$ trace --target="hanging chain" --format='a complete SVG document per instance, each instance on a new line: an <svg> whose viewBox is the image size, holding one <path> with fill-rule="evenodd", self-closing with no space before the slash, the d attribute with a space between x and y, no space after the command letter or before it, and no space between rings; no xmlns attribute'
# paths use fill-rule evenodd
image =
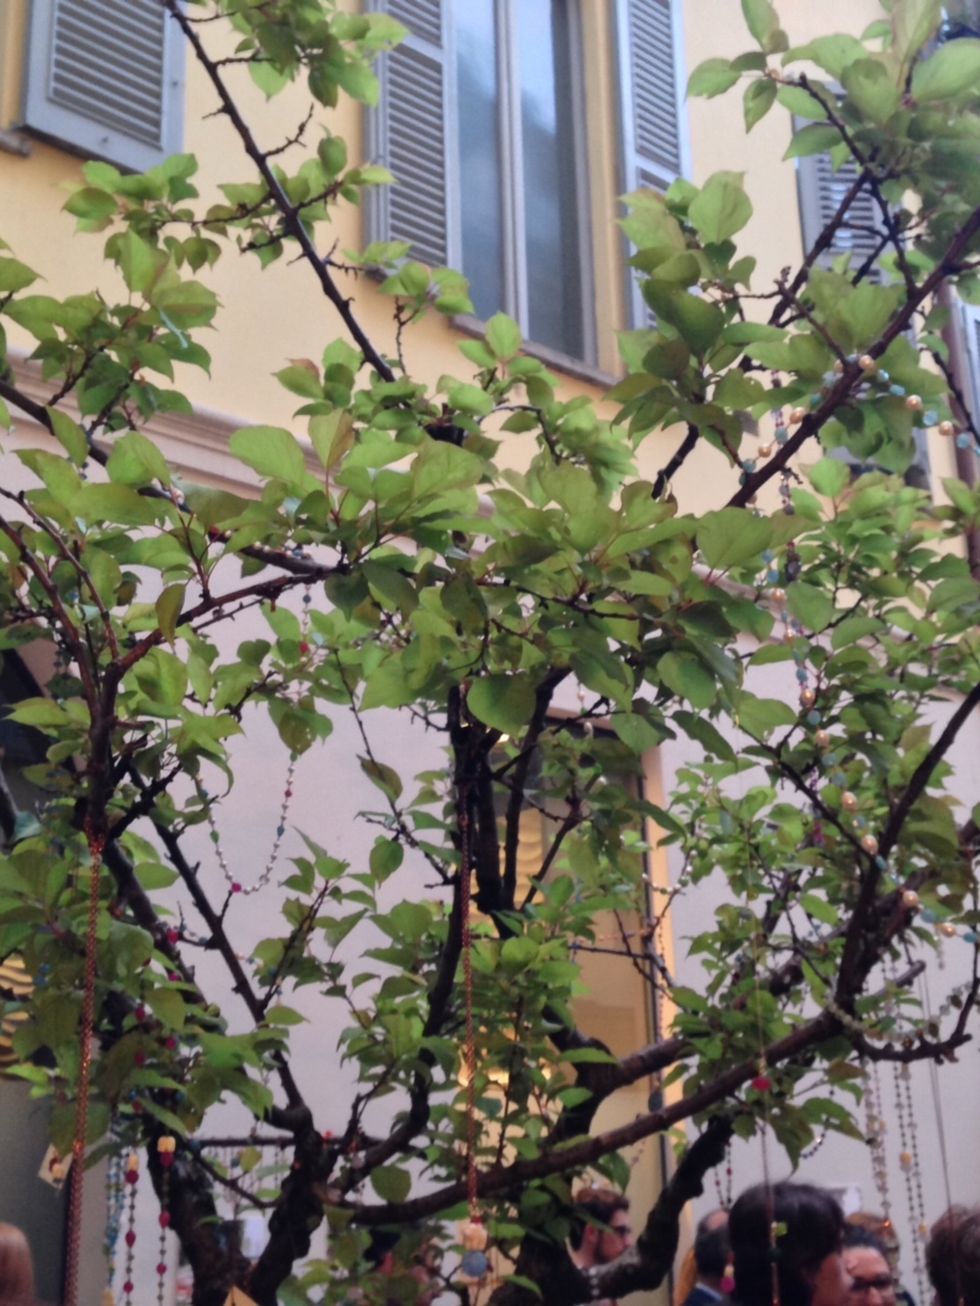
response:
<svg viewBox="0 0 980 1306"><path fill-rule="evenodd" d="M461 850L460 877L461 946L464 987L465 1032L467 1140L466 1144L467 1194L471 1219L477 1214L477 1167L476 1152L477 1132L476 1109L476 1054L473 1009L472 939L470 915L471 901L471 885L469 815L465 807L459 817Z"/></svg>
<svg viewBox="0 0 980 1306"><path fill-rule="evenodd" d="M84 1165L88 1117L94 1025L100 875L105 839L87 826L86 833L90 855L88 911L85 950L84 985L80 1039L80 1061L73 1146L65 1282L65 1306L78 1306L78 1280L80 1256Z"/></svg>

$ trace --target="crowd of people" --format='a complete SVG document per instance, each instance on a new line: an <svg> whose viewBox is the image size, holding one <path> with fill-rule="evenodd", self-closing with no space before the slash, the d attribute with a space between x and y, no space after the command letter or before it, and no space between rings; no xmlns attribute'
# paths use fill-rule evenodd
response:
<svg viewBox="0 0 980 1306"><path fill-rule="evenodd" d="M728 1211L715 1209L699 1221L693 1246L678 1275L673 1306L869 1306L916 1306L911 1295L901 1284L898 1273L898 1247L890 1221L861 1211L847 1218L832 1193L812 1185L787 1182L749 1187ZM924 1254L934 1297L919 1306L980 1306L980 1207L953 1206L933 1226ZM577 1194L578 1225L570 1241L570 1257L588 1278L622 1254L633 1242L626 1198L615 1190L590 1187ZM602 1306L611 1306L596 1293L594 1299Z"/></svg>
<svg viewBox="0 0 980 1306"><path fill-rule="evenodd" d="M808 1184L785 1182L772 1185L758 1184L746 1190L729 1210L714 1210L700 1219L692 1249L678 1274L673 1306L871 1306L916 1306L909 1292L901 1286L897 1269L898 1248L890 1221L862 1212L846 1218L832 1193ZM953 1206L933 1225L924 1256L934 1297L920 1306L980 1306L980 1207ZM587 1278L598 1284L597 1271L620 1257L634 1242L627 1197L611 1189L592 1186L579 1190L568 1255ZM36 1306L31 1252L24 1234L13 1225L0 1223L0 1306ZM416 1255L408 1275L416 1282L419 1302L430 1302L437 1294L437 1277L427 1255ZM378 1245L377 1268L383 1275L396 1272L390 1248ZM612 1306L595 1291L592 1298L602 1306Z"/></svg>

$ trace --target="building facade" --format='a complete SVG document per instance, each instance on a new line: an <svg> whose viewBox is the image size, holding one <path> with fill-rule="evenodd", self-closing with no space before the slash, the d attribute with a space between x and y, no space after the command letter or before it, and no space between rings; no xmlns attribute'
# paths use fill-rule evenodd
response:
<svg viewBox="0 0 980 1306"><path fill-rule="evenodd" d="M457 367L458 349L499 308L517 318L533 352L559 375L562 396L597 395L620 373L615 333L649 321L617 222L622 193L733 169L744 172L756 206L744 239L759 255L758 282L771 284L782 268L797 264L848 180L819 156L800 165L783 160L791 128L785 115L768 116L746 137L737 100L685 100L689 72L706 58L737 55L751 45L734 0L368 0L410 28L408 41L382 61L380 105L364 115L349 101L321 116L360 159L390 166L403 185L376 190L366 208L340 207L334 231L338 250L359 249L370 241L408 241L422 262L460 267L470 280L477 317L429 318L405 338L408 371L428 382ZM213 91L156 0L0 0L0 232L19 259L57 279L59 292L120 289L101 257L101 238L77 236L62 203L86 156L105 158L122 169L143 170L178 150L197 155L204 194L244 174L238 139L215 107ZM210 374L187 382L194 412L160 413L150 428L180 476L243 494L255 492L242 465L228 453L228 435L241 424L291 425L296 402L272 375L290 360L315 353L343 330L301 265L264 274L254 261L225 259L207 277L221 301ZM277 795L287 762L267 720L256 715L235 753L238 780L222 824L227 858L256 872L276 823ZM650 996L627 964L590 957L582 1016L603 1029L614 1052L626 1052L655 1033ZM370 807L370 785L345 764L356 748L353 724L338 719L329 747L309 753L296 773L292 825L314 832L323 819L324 796L338 786ZM0 1218L43 1228L48 1294L57 1295L58 1214L36 1178L44 1122L33 1117L19 1136L17 1181L0 1179ZM923 1114L922 1146L935 1153L943 1144L938 1121L967 1121L976 1070L968 1050L963 1065L934 1086L928 1067L916 1070L915 1093ZM353 1087L322 1024L301 1026L293 1042L304 1086L326 1117ZM794 44L825 31L861 31L881 12L874 0L824 0L819 6L782 2ZM857 1190L862 1206L875 1204L869 1159L859 1144L830 1138L805 1165L806 1177ZM243 72L237 89L266 149L292 133L307 111L304 98L291 89L269 103ZM384 353L397 349L390 302L368 276L350 284L359 321ZM956 308L953 348L965 390L980 411L980 323L975 310ZM687 977L685 940L717 906L718 886L705 885L705 893L678 906L666 950L669 964ZM954 1198L968 1201L980 1158L980 1134L973 1126L958 1133L948 1159ZM696 510L721 505L726 489L713 484L707 460L694 454L678 477L678 494ZM671 1156L650 1143L635 1156L631 1189L639 1211L651 1204ZM394 715L382 733L392 758L417 756L419 769L441 763L432 742ZM86 1232L88 1299L101 1292L103 1204L90 1190ZM26 335L10 335L11 359L19 385L41 404L49 394ZM646 789L657 800L689 755L675 743L647 757ZM922 444L921 470L938 496L943 477L959 474L951 441ZM261 893L236 906L243 949L262 938L265 909ZM645 1108L653 1086L643 1082L608 1105L599 1124L630 1118ZM352 826L330 831L334 856L365 857L374 836ZM154 1280L155 1224L148 1206L136 1252L143 1281ZM747 1145L734 1149L737 1187L760 1176L759 1154ZM27 1110L20 1088L4 1084L3 1125ZM215 1112L214 1134L234 1136L247 1125L232 1109ZM38 440L38 431L19 415L6 449ZM874 214L848 237L860 252L874 242ZM925 1189L931 1213L947 1204L937 1169ZM964 775L979 780L975 735L959 757ZM650 873L665 884L676 869L658 853ZM208 978L233 1005L228 980L216 973ZM174 1264L168 1289L175 1303L183 1290ZM30 1221L20 1206L30 1184ZM209 855L206 831L195 851ZM894 1192L903 1191L895 1157Z"/></svg>

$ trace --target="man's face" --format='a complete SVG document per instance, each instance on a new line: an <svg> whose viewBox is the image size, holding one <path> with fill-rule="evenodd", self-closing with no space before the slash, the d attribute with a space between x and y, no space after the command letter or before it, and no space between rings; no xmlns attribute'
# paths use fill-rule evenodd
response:
<svg viewBox="0 0 980 1306"><path fill-rule="evenodd" d="M608 1220L609 1230L596 1230L597 1235L595 1264L600 1265L608 1264L618 1258L632 1243L633 1237L631 1224L628 1211L616 1210Z"/></svg>
<svg viewBox="0 0 980 1306"><path fill-rule="evenodd" d="M894 1280L890 1265L876 1249L868 1247L845 1248L843 1253L844 1265L849 1281L849 1302L856 1306L895 1306L896 1297Z"/></svg>

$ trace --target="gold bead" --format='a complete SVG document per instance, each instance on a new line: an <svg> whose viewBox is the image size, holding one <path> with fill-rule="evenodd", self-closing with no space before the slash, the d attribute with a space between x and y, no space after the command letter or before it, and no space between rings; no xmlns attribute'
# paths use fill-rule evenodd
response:
<svg viewBox="0 0 980 1306"><path fill-rule="evenodd" d="M939 930L942 936L949 938L954 937L957 933L957 929L955 925L949 922L942 922L939 926Z"/></svg>
<svg viewBox="0 0 980 1306"><path fill-rule="evenodd" d="M870 354L865 354L860 357L859 362L860 367L865 371L871 371L876 370L876 363Z"/></svg>
<svg viewBox="0 0 980 1306"><path fill-rule="evenodd" d="M877 838L874 835L868 834L861 838L861 846L864 851L870 855L876 854L879 846Z"/></svg>
<svg viewBox="0 0 980 1306"><path fill-rule="evenodd" d="M816 692L811 688L803 688L800 694L800 701L803 706L807 708L812 707L816 699Z"/></svg>
<svg viewBox="0 0 980 1306"><path fill-rule="evenodd" d="M789 419L791 423L796 424L802 422L807 415L807 409L798 405L791 410Z"/></svg>
<svg viewBox="0 0 980 1306"><path fill-rule="evenodd" d="M773 451L773 445L768 442L758 445L757 453L759 457L764 458L770 457Z"/></svg>
<svg viewBox="0 0 980 1306"><path fill-rule="evenodd" d="M858 802L856 797L851 791L844 791L841 797L841 806L847 811L853 811L857 810Z"/></svg>
<svg viewBox="0 0 980 1306"><path fill-rule="evenodd" d="M900 1152L899 1160L902 1170L909 1170L912 1165L912 1157L910 1153L906 1151Z"/></svg>
<svg viewBox="0 0 980 1306"><path fill-rule="evenodd" d="M918 1233L923 1239L928 1238L930 1231L930 1227L928 1223L923 1221L918 1224Z"/></svg>
<svg viewBox="0 0 980 1306"><path fill-rule="evenodd" d="M825 749L829 747L830 743L830 737L829 732L824 729L818 729L814 734L814 742L817 747L821 749Z"/></svg>
<svg viewBox="0 0 980 1306"><path fill-rule="evenodd" d="M908 909L913 910L918 908L920 904L920 899L918 894L913 890L909 889L902 892L902 905Z"/></svg>
<svg viewBox="0 0 980 1306"><path fill-rule="evenodd" d="M777 586L772 588L769 592L769 597L772 602L776 604L783 604L786 600L786 591L782 588Z"/></svg>
<svg viewBox="0 0 980 1306"><path fill-rule="evenodd" d="M918 394L908 394L904 401L905 407L909 410L915 412L921 411L923 407L923 400Z"/></svg>
<svg viewBox="0 0 980 1306"><path fill-rule="evenodd" d="M947 437L951 437L955 435L956 429L953 423L948 420L943 420L938 425L938 433L942 436Z"/></svg>

